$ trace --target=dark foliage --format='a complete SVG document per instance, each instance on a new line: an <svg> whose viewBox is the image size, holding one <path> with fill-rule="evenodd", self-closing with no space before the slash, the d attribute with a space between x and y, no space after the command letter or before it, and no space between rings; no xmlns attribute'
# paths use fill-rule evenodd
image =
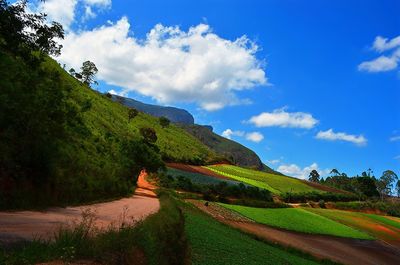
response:
<svg viewBox="0 0 400 265"><path fill-rule="evenodd" d="M146 127L142 127L144 128L140 128L140 133L142 136L145 142L150 144L154 144L157 140L157 136L156 131L152 128Z"/></svg>
<svg viewBox="0 0 400 265"><path fill-rule="evenodd" d="M306 192L308 193L286 193L281 195L281 197L285 202L292 203L301 203L311 201L317 202L321 200L328 201L352 201L357 199L357 196L352 194L329 193L310 192Z"/></svg>
<svg viewBox="0 0 400 265"><path fill-rule="evenodd" d="M168 118L164 117L160 117L159 120L160 125L164 128L169 126L170 122L170 120Z"/></svg>

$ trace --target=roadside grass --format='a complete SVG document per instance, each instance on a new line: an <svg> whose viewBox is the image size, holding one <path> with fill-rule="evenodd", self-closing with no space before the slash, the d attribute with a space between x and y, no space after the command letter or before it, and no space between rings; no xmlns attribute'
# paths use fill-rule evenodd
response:
<svg viewBox="0 0 400 265"><path fill-rule="evenodd" d="M307 208L306 210L313 213L323 216L332 220L354 228L359 230L364 231L374 237L385 240L400 240L400 223L386 217L372 214L368 214L357 212L352 212L341 210L327 209Z"/></svg>
<svg viewBox="0 0 400 265"><path fill-rule="evenodd" d="M60 230L54 241L44 241L38 240L31 242L24 242L17 245L0 248L0 264L13 265L33 264L55 260L60 260L66 263L81 259L99 261L104 264L114 264L118 265L131 264L182 264L188 260L188 248L184 228L184 217L175 200L168 194L162 191L160 198L161 207L159 212L136 224L122 222L119 226L98 233L93 225L93 217L84 215L83 221L76 226L69 229Z"/></svg>
<svg viewBox="0 0 400 265"><path fill-rule="evenodd" d="M184 208L185 222L185 229L191 249L192 264L211 265L223 265L228 264L235 265L246 264L244 265L269 264L318 264L319 262L312 257L294 250L287 249L277 246L273 246L262 241L257 240L253 237L219 222L211 217L201 212L193 206L187 206ZM328 261L325 262L332 264Z"/></svg>
<svg viewBox="0 0 400 265"><path fill-rule="evenodd" d="M294 231L313 234L319 234L361 239L374 239L370 235L347 226L315 213L298 208L281 208L277 209L259 208L255 208L235 205L221 204L224 207L235 211L259 223Z"/></svg>
<svg viewBox="0 0 400 265"><path fill-rule="evenodd" d="M267 189L276 194L280 194L288 192L294 193L311 192L319 192L323 193L323 191L319 190L308 185L297 179L280 175L277 175L260 171L238 167L239 166L227 165L214 165L212 166L207 166L207 168L215 172L234 179L250 184L254 185L258 185L258 187Z"/></svg>

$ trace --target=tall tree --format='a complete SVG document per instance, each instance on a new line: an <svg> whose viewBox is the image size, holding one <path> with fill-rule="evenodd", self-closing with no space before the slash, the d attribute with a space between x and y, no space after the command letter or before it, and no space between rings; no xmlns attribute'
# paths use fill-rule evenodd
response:
<svg viewBox="0 0 400 265"><path fill-rule="evenodd" d="M331 170L330 173L331 175L336 176L340 175L339 171L335 168Z"/></svg>
<svg viewBox="0 0 400 265"><path fill-rule="evenodd" d="M319 182L320 176L320 174L316 171L318 170L313 169L315 170L312 170L309 174L309 181L315 182Z"/></svg>
<svg viewBox="0 0 400 265"><path fill-rule="evenodd" d="M385 194L386 196L390 195L394 184L398 178L397 174L391 170L387 170L385 171L384 171L380 179L378 181L377 179L376 185L379 193L380 193L382 201Z"/></svg>
<svg viewBox="0 0 400 265"><path fill-rule="evenodd" d="M97 81L94 80L95 75L97 74L98 70L96 66L93 62L89 61L85 61L82 66L81 69L82 70L80 74L82 76L81 78L83 83L89 86L93 83L93 84L97 84Z"/></svg>

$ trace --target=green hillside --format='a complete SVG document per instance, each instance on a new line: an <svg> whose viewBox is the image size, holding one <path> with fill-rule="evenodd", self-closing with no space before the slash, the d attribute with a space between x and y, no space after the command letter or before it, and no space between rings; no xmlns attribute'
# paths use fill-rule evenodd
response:
<svg viewBox="0 0 400 265"><path fill-rule="evenodd" d="M151 171L155 171L162 166L161 156L163 160L198 164L205 163L216 158L216 154L184 130L172 124L165 128L161 127L157 118L141 113L129 122L128 117L128 108L91 89L71 76L52 59L45 55L43 61L35 54L26 58L17 56L5 49L0 49L0 72L4 74L0 80L0 98L2 103L0 107L0 184L0 208L20 208L64 204L71 204L87 201L123 196L132 192L136 177L141 169L145 167ZM146 143L139 132L142 127L154 128L158 138L155 145Z"/></svg>

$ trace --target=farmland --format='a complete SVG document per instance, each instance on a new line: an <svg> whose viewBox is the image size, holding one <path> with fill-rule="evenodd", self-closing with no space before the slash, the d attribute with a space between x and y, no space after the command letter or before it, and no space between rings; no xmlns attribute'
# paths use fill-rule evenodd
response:
<svg viewBox="0 0 400 265"><path fill-rule="evenodd" d="M185 228L192 252L192 264L212 265L235 264L317 264L316 262L296 255L279 248L266 244L223 224L210 217L205 215L194 209L186 208L184 212L185 216Z"/></svg>
<svg viewBox="0 0 400 265"><path fill-rule="evenodd" d="M234 185L239 183L239 182L232 180L224 180L216 178L202 174L191 172L181 170L169 167L167 169L167 175L169 175L175 178L180 176L185 177L191 180L193 182L191 183L200 184L206 184L204 185L213 184L217 184L224 181L228 183L228 184L232 184Z"/></svg>
<svg viewBox="0 0 400 265"><path fill-rule="evenodd" d="M307 208L307 211L320 215L335 221L346 225L354 228L360 230L364 231L377 238L385 240L394 240L400 242L400 225L399 218L387 217L378 215L361 213L357 212L352 212L340 210L322 209L317 209Z"/></svg>
<svg viewBox="0 0 400 265"><path fill-rule="evenodd" d="M212 166L207 166L207 168L217 173L230 178L252 185L262 188L267 189L276 194L279 194L289 192L299 193L308 192L323 192L304 183L300 180L280 175L277 175L260 171L252 170L230 165L214 165Z"/></svg>
<svg viewBox="0 0 400 265"><path fill-rule="evenodd" d="M347 226L315 213L298 208L269 209L267 208L256 208L234 205L221 204L222 206L235 211L259 223L294 231L315 234L320 234L351 238L366 239L374 239L366 233L359 231Z"/></svg>

